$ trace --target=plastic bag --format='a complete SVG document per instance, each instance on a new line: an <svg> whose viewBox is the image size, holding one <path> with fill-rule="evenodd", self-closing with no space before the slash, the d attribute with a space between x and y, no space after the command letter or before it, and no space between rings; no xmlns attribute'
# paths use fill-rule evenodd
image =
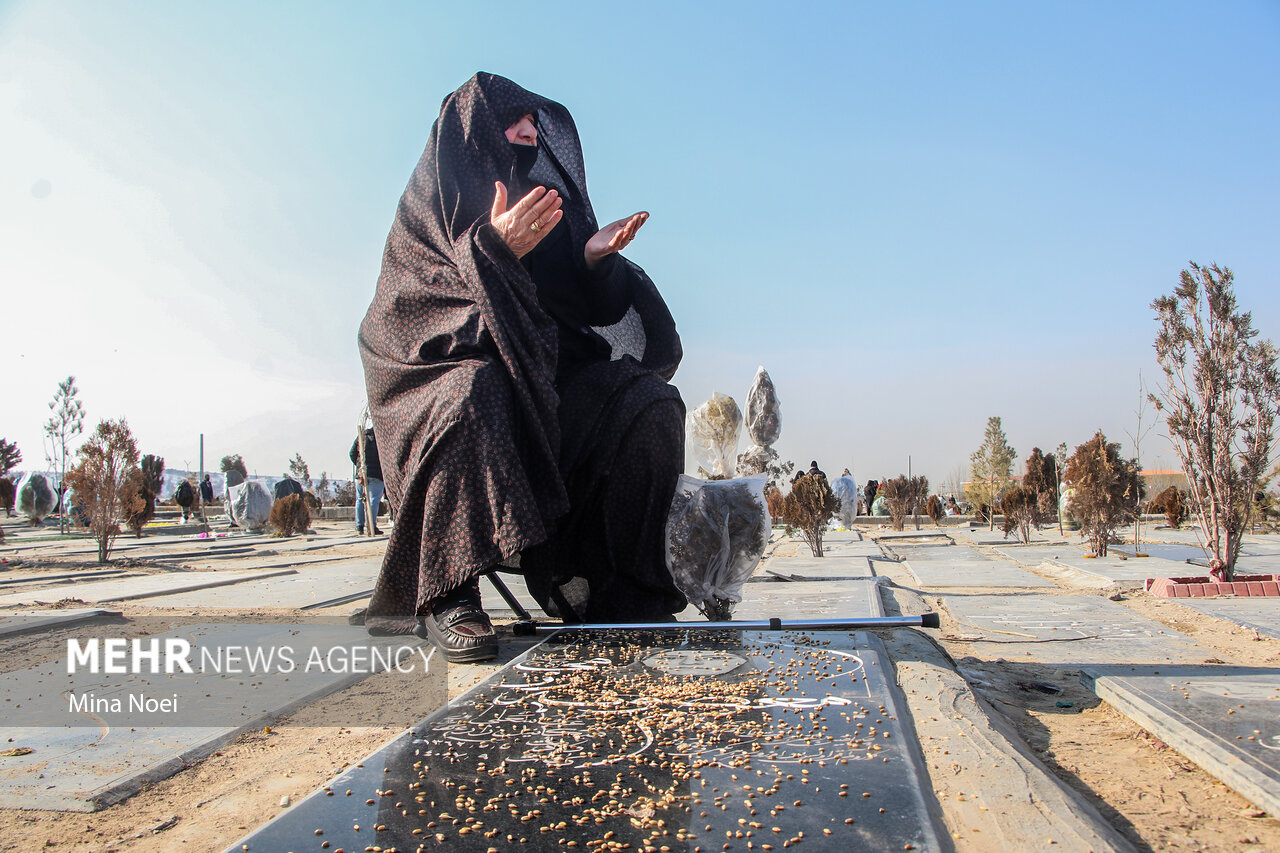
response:
<svg viewBox="0 0 1280 853"><path fill-rule="evenodd" d="M759 366L746 400L746 427L751 440L756 446L767 447L775 443L779 439L781 428L781 416L780 403L773 383L768 373L763 366Z"/></svg>
<svg viewBox="0 0 1280 853"><path fill-rule="evenodd" d="M853 529L856 515L858 501L856 484L852 476L841 476L832 482L832 491L840 502L840 509L838 515L841 525L846 529Z"/></svg>
<svg viewBox="0 0 1280 853"><path fill-rule="evenodd" d="M251 531L263 530L268 521L273 502L272 496L261 482L254 480L249 480L238 485L228 488L227 510L231 520L244 529Z"/></svg>
<svg viewBox="0 0 1280 853"><path fill-rule="evenodd" d="M58 498L45 475L31 471L20 482L17 488L17 507L19 512L27 517L33 524L37 524L54 511Z"/></svg>
<svg viewBox="0 0 1280 853"><path fill-rule="evenodd" d="M693 452L700 472L710 479L726 479L734 474L737 444L742 423L741 411L733 398L715 391L709 400L689 414L687 426L687 441Z"/></svg>
<svg viewBox="0 0 1280 853"><path fill-rule="evenodd" d="M667 565L678 588L712 621L724 621L731 617L733 603L741 602L741 588L759 564L769 541L771 524L764 495L765 475L725 480L706 480L680 475L666 527Z"/></svg>

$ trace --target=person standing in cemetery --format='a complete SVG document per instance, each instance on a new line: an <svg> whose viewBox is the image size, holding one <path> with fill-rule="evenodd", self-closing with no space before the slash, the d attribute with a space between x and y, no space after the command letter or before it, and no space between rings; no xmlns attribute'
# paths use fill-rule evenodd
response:
<svg viewBox="0 0 1280 853"><path fill-rule="evenodd" d="M687 605L665 566L665 521L683 463L684 402L669 381L682 354L671 315L644 271L619 255L649 217L644 211L599 228L589 200L580 140L567 109L496 75L479 73L446 99L400 205L386 245L379 283L359 336L373 423L381 441L387 492L397 506L397 521L365 620L371 633L423 632L452 660L485 660L497 655L496 637L480 601L479 576L517 553L529 588L548 613L565 620L595 622L667 619ZM620 324L627 334L615 336L621 356L596 329Z"/></svg>
<svg viewBox="0 0 1280 853"><path fill-rule="evenodd" d="M209 504L214 500L214 492L209 473L205 474L199 486L199 489L202 503Z"/></svg>
<svg viewBox="0 0 1280 853"><path fill-rule="evenodd" d="M365 489L368 491L370 510L373 516L372 526L374 535L381 535L382 531L377 526L376 522L385 488L375 434L373 428L366 428L364 433L365 477L361 480L360 471L359 439L354 440L349 454L357 473L356 480L356 526L359 534L364 536L365 526Z"/></svg>

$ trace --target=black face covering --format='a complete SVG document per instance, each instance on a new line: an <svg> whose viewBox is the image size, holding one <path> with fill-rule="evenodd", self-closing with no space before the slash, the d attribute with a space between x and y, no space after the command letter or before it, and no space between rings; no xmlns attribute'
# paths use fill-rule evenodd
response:
<svg viewBox="0 0 1280 853"><path fill-rule="evenodd" d="M508 194L508 207L512 206L535 185L530 178L530 173L539 157L539 147L517 143L509 143L515 158L507 184Z"/></svg>

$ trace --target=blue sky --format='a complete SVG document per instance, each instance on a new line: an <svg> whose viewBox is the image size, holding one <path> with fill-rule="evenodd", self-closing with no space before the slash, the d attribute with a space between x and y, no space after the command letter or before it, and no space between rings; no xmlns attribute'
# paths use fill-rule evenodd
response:
<svg viewBox="0 0 1280 853"><path fill-rule="evenodd" d="M1280 335L1280 49L1280 3L917 3L703 4L14 2L0 5L0 276L5 294L1 436L18 442L28 464L43 465L40 430L58 380L75 373L90 420L127 415L143 447L178 467L198 463L198 433L205 432L207 466L226 453L243 453L252 471L276 475L300 451L313 470L341 474L364 391L354 334L374 289L385 232L443 98L478 69L502 74L569 107L582 135L593 203L602 222L645 208L653 217L628 252L664 290L687 350L676 381L691 409L717 390L743 400L758 363L770 369L783 404L782 456L864 478L925 471L938 486L980 444L987 416L1000 415L1021 460L1036 446L1082 443L1099 427L1129 447L1139 374L1157 381L1150 300L1171 290L1188 259L1233 267L1240 299L1266 337ZM1142 447L1147 467L1174 467L1173 453L1155 433Z"/></svg>

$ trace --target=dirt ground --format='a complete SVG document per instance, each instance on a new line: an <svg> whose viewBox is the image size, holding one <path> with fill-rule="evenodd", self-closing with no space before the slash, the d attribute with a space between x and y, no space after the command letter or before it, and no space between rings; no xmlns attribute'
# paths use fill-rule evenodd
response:
<svg viewBox="0 0 1280 853"><path fill-rule="evenodd" d="M327 699L327 713L341 706L349 719L378 720L377 726L337 728L321 726L315 705L264 730L246 733L205 759L117 804L92 814L0 809L0 850L167 851L219 851L390 740L443 701L443 697L404 690L404 683L383 675L370 678ZM1080 684L1077 671L1027 663L979 659L961 638L967 629L949 622L942 600L928 594L925 600L943 613L942 644L981 697L1011 722L1033 752L1055 774L1080 793L1140 849L1182 851L1280 850L1280 821L1265 814L1098 699ZM100 622L69 629L0 640L0 669L14 670L61 657L67 636L142 636L202 621L343 623L355 604L308 612L266 608L208 613L193 609L159 609L143 604L110 607L122 610L125 622ZM1228 663L1280 667L1280 641L1226 623L1171 602L1131 592L1119 603L1191 636ZM74 560L27 561L22 570L57 569ZM1051 695L1026 687L1034 681L1056 685L1062 692ZM367 544L341 548L348 557L366 553ZM451 693L462 689L456 678Z"/></svg>
<svg viewBox="0 0 1280 853"><path fill-rule="evenodd" d="M1266 814L1097 697L1080 683L1078 670L1015 661L978 659L969 644L949 638L973 633L949 620L939 598L926 596L943 614L941 642L978 694L1011 722L1030 748L1048 768L1095 806L1101 815L1141 850L1197 851L1280 850L1280 819ZM1280 667L1280 640L1215 618L1168 600L1152 597L1140 592L1125 592L1117 603L1185 634L1212 650L1218 662L1249 666ZM1059 686L1063 692L1049 695L1029 686L1034 682ZM1071 702L1072 708L1058 708L1058 702Z"/></svg>

